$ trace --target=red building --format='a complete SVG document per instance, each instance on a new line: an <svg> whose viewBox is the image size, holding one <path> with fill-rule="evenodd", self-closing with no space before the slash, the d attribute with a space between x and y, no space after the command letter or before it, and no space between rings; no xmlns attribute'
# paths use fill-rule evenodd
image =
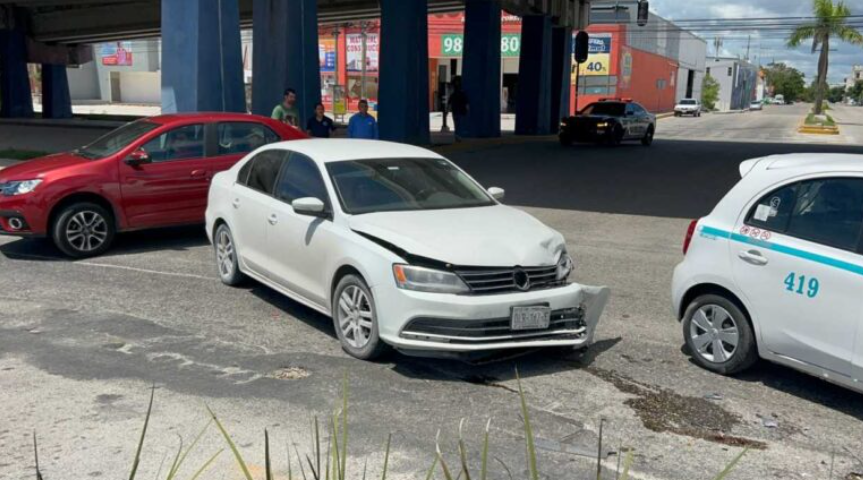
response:
<svg viewBox="0 0 863 480"><path fill-rule="evenodd" d="M579 88L576 96L576 70L574 62L571 78L571 109L581 109L589 103L607 97L629 97L655 112L672 111L676 98L677 60L631 44L629 38L640 38L627 30L627 25L595 24L587 29L591 36L591 53L588 61L580 66L577 73ZM358 100L363 97L368 98L373 105L377 102L380 30L378 21L347 26L321 26L319 45L324 103L332 109L333 85L344 86L348 111L355 111ZM464 39L464 12L429 15L429 103L432 111L440 109L440 93L454 76L461 74ZM501 18L502 26L501 53L501 111L513 112L518 88L518 69L521 39L521 21L519 17L504 13ZM363 58L365 58L365 73L363 73Z"/></svg>

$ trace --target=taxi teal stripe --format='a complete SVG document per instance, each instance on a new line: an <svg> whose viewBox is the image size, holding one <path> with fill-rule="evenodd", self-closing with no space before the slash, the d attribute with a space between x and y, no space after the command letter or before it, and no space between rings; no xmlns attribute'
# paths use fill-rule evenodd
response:
<svg viewBox="0 0 863 480"><path fill-rule="evenodd" d="M802 250L731 232L707 226L703 226L700 231L703 235L709 235L728 239L739 242L756 246L788 255L847 271L855 274L863 276L863 266L851 263L838 259Z"/></svg>

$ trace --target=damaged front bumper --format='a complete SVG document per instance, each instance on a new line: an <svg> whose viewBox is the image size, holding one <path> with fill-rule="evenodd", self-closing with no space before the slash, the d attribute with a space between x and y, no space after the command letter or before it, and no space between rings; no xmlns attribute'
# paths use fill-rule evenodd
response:
<svg viewBox="0 0 863 480"><path fill-rule="evenodd" d="M599 287L569 284L565 286L534 291L489 295L445 295L393 289L375 289L374 294L378 310L377 315L381 338L398 349L410 354L442 352L465 353L521 348L556 347L584 348L592 344L597 324L609 298L610 290L606 287ZM512 331L510 324L512 308L522 306L547 306L552 310L548 328Z"/></svg>

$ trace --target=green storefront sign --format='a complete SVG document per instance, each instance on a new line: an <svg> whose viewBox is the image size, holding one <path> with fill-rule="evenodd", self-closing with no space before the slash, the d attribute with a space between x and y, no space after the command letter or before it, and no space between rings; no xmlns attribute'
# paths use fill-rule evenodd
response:
<svg viewBox="0 0 863 480"><path fill-rule="evenodd" d="M464 41L463 34L443 34L441 37L441 55L447 57L462 57L464 46ZM501 53L502 57L517 57L520 52L520 34L503 34L501 37Z"/></svg>

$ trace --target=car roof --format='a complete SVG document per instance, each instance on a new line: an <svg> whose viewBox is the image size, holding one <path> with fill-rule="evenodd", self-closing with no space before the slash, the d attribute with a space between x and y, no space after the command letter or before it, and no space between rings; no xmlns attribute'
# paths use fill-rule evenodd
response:
<svg viewBox="0 0 863 480"><path fill-rule="evenodd" d="M744 176L751 171L756 170L786 174L801 174L837 171L852 172L863 172L863 155L857 154L798 153L794 154L775 155L751 160L742 163L740 167L741 175Z"/></svg>
<svg viewBox="0 0 863 480"><path fill-rule="evenodd" d="M167 114L148 117L144 120L164 125L168 124L192 121L250 121L252 120L266 122L271 120L267 117L243 113L217 112L197 112L195 113L187 113Z"/></svg>
<svg viewBox="0 0 863 480"><path fill-rule="evenodd" d="M283 149L303 154L320 163L328 163L340 161L385 158L443 158L442 156L432 151L423 148L405 144L378 140L344 139L305 139L280 142L268 145L265 149Z"/></svg>

